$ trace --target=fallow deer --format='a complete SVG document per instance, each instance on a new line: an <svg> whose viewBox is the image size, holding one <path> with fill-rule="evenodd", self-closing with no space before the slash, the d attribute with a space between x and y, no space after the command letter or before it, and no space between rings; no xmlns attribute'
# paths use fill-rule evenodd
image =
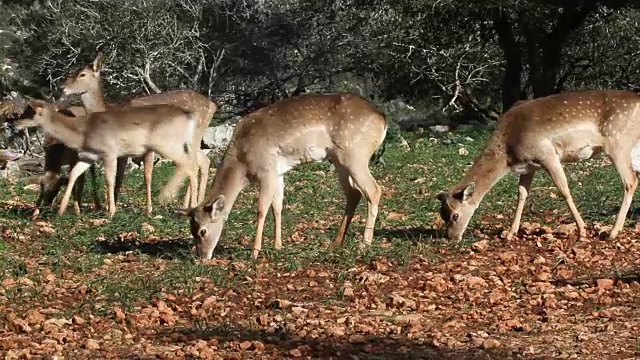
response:
<svg viewBox="0 0 640 360"><path fill-rule="evenodd" d="M480 201L500 179L511 171L519 175L518 200L514 217L506 237L511 238L518 232L525 201L529 192L535 172L541 168L549 174L566 202L575 220L580 238L586 238L585 224L572 198L562 163L586 160L602 152L610 158L622 181L624 194L616 221L609 234L609 239L614 239L622 229L638 182L636 172L640 170L640 163L632 160L632 153L636 154L640 149L636 145L640 139L640 93L616 90L612 91L583 91L562 93L523 102L505 112L498 121L496 129L482 152L477 156L461 182L446 192L439 193L437 197L441 203L440 214L447 225L447 238L460 240Z"/></svg>
<svg viewBox="0 0 640 360"><path fill-rule="evenodd" d="M196 116L191 112L169 105L153 105L98 112L78 118L69 117L56 111L50 104L31 100L27 110L16 123L16 128L39 126L47 133L78 151L78 161L70 172L68 185L58 212L59 216L64 214L73 187L78 177L99 159L103 160L107 187L109 218L115 213L115 203L114 194L117 159L121 157L133 157L142 156L153 151L175 163L176 172L161 191L160 200L164 203L174 198L175 193L188 175L192 194L196 192L197 181L195 172L196 154L192 147L192 141L197 123ZM197 198L191 197L191 206L197 206Z"/></svg>
<svg viewBox="0 0 640 360"><path fill-rule="evenodd" d="M206 154L201 149L201 142L205 132L214 114L217 110L217 105L201 94L189 89L176 90L143 96L133 97L117 103L107 103L104 96L101 76L103 56L103 51L98 51L93 62L68 75L62 86L63 96L80 95L83 106L90 113L132 107L161 104L173 105L193 113L197 119L197 125L192 142L192 146L197 155L197 168L200 172L198 193L193 195L200 203L204 198L207 184L210 161ZM149 152L144 159L144 177L146 185L146 212L148 216L152 211L151 196L151 180L153 169L153 152ZM118 159L118 180L123 178L127 159ZM183 202L183 207L187 208L191 194L188 187ZM116 183L116 191L119 191L122 181Z"/></svg>
<svg viewBox="0 0 640 360"><path fill-rule="evenodd" d="M257 226L252 255L255 259L262 248L263 227L270 206L273 210L275 225L275 249L282 248L281 214L284 196L284 174L298 164L316 161L329 160L335 167L341 187L346 197L345 213L332 246L342 245L356 208L363 194L368 202L368 214L366 220L363 240L366 245L371 243L381 192L380 188L369 169L369 160L382 143L386 134L387 126L385 115L362 97L346 93L301 95L277 102L245 116L238 122L224 156L214 176L212 188L205 201L189 211L190 229L195 241L198 255L201 259L210 259L219 239L229 213L240 191L251 182L259 185Z"/></svg>
<svg viewBox="0 0 640 360"><path fill-rule="evenodd" d="M67 178L62 175L62 166L69 165L71 169L78 160L77 152L50 136L46 135L44 140L45 150L45 154L44 173L39 179L40 190L33 214L33 218L39 216L41 206L51 206L61 187L66 184ZM24 103L19 101L10 101L0 103L0 110L7 115L10 114L10 119L14 119L16 115L24 110ZM83 173L78 179L73 191L74 199L74 210L76 214L80 214L80 206L82 194L84 187L85 177ZM76 117L85 115L86 113L83 107L73 106L58 107L56 103L57 110L67 115ZM97 187L95 165L91 169L94 203L96 207L100 207L100 202L97 192Z"/></svg>
<svg viewBox="0 0 640 360"><path fill-rule="evenodd" d="M71 170L78 160L78 153L50 135L46 135L45 140L45 154L44 173L40 180L40 193L36 203L36 208L33 215L36 218L39 214L39 208L41 205L50 206L63 185L67 184L68 178L62 176L62 166L69 165ZM74 210L76 214L80 214L80 206L85 179L85 175L83 173L78 179L74 187L73 193L74 201ZM95 206L99 208L101 204L97 191L97 177L95 164L90 169L92 180L92 193ZM72 106L65 109L57 110L68 116L79 117L86 115L83 107Z"/></svg>

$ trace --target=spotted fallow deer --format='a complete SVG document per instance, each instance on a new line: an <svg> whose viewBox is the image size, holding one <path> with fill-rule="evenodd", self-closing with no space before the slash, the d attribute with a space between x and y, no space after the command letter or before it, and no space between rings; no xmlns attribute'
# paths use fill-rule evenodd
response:
<svg viewBox="0 0 640 360"><path fill-rule="evenodd" d="M104 55L102 51L98 51L93 62L68 75L62 86L63 96L80 95L83 106L90 113L116 109L161 104L173 105L193 113L197 119L197 124L192 141L192 146L197 155L197 170L200 171L198 193L193 195L200 203L204 198L207 184L210 161L206 154L201 149L201 142L205 132L214 114L217 110L217 105L205 96L192 90L182 89L135 97L116 103L107 103L104 96L101 77L102 63ZM149 152L144 159L144 176L146 187L146 212L148 216L152 211L151 194L151 181L153 169L154 152ZM126 158L118 160L116 192L120 189L126 166ZM187 209L191 193L188 187L183 202L183 207Z"/></svg>
<svg viewBox="0 0 640 360"><path fill-rule="evenodd" d="M139 157L153 151L175 163L176 172L161 191L160 198L163 203L173 199L177 190L188 176L190 180L191 192L196 194L196 153L192 147L192 141L197 123L196 116L191 112L169 105L153 105L111 110L107 112L98 112L80 117L70 117L56 111L54 107L44 102L30 100L27 109L16 123L16 128L21 128L38 126L51 136L77 151L79 159L70 172L68 185L58 211L59 216L64 214L73 187L78 177L98 160L103 160L107 188L109 217L115 213L115 203L114 194L117 159L123 157ZM197 198L191 197L191 206L197 206Z"/></svg>
<svg viewBox="0 0 640 360"><path fill-rule="evenodd" d="M306 94L280 101L249 114L239 121L214 178L212 188L206 199L195 208L189 211L190 227L199 257L204 260L210 259L220 237L225 221L239 193L250 181L259 185L257 227L252 256L256 259L262 247L263 228L269 207L273 209L275 225L275 249L282 249L281 214L284 196L284 174L298 164L316 161L329 160L335 167L341 187L346 197L345 214L332 246L339 246L343 244L346 233L362 194L368 200L368 211L364 233L364 245L372 242L374 225L377 216L381 190L369 169L369 160L382 143L386 134L387 125L385 116L368 101L357 95L345 93L327 94Z"/></svg>
<svg viewBox="0 0 640 360"><path fill-rule="evenodd" d="M562 163L586 160L602 152L610 158L622 181L624 192L621 206L615 223L609 234L609 239L614 239L622 229L637 185L637 173L640 169L638 159L632 160L632 155L639 156L640 148L636 146L640 138L640 93L614 90L610 91L584 91L563 93L523 102L505 112L498 121L496 129L483 151L479 154L461 182L446 192L439 193L437 197L441 203L440 214L447 225L447 238L460 240L480 201L500 179L511 171L519 175L518 201L512 224L506 236L511 239L518 232L525 201L529 192L535 172L541 168L547 172L564 198L575 220L580 238L586 238L585 224L571 196Z"/></svg>

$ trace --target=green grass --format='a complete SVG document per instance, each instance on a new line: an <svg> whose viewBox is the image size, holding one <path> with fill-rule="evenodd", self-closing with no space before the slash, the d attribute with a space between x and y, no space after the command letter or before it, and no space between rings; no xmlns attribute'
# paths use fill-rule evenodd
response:
<svg viewBox="0 0 640 360"><path fill-rule="evenodd" d="M249 251L255 233L256 191L252 185L241 194L229 218L214 257L232 261L218 266L204 265L194 261L187 219L155 204L155 213L150 219L144 215L144 195L141 170L134 170L128 174L115 217L105 225L94 225L91 220L105 217L105 212L83 208L83 214L77 218L72 211L58 218L54 209L43 212L42 220L52 222L55 233L49 235L27 230L34 226L25 213L6 205L0 210L1 228L5 235L0 241L0 276L17 278L47 271L63 278L70 273L86 278L85 284L93 292L84 305L90 305L98 298L102 304L118 303L127 306L168 293L189 294L203 287L233 288L258 271ZM473 158L482 149L491 129L444 135L422 134L403 134L413 149L407 152L394 143L388 146L383 158L385 164L372 166L372 172L384 189L373 246L363 251L356 247L362 236L366 205L362 201L358 209L359 219L352 224L345 247L333 251L326 249L336 232L343 209L344 199L334 173L326 163L311 164L298 167L287 174L283 218L284 250L273 250L273 217L268 217L260 263L266 263L274 272L285 273L319 265L329 265L335 272L334 280L341 283L349 278L348 270L359 264L366 264L378 258L386 258L399 267L418 255L437 261L437 248L443 246L466 246L474 241L473 231L468 231L463 243L452 243L430 235L423 229L430 229L437 217L438 205L435 195L458 182ZM580 211L589 225L595 220L611 224L620 204L622 191L619 178L612 166L601 166L602 159L565 166L572 192ZM469 226L493 235L499 225L508 226L515 206L517 177L508 174L484 199ZM523 220L555 225L560 221L572 221L568 209L547 175L541 171L536 177ZM38 194L24 189L24 182L2 188L0 196L6 200L16 197L22 202L33 203ZM171 165L161 165L154 171L154 198L173 171ZM146 243L142 233L143 222L153 226L162 246ZM123 243L118 237L134 231L141 235ZM15 294L14 300L34 298L37 294ZM87 180L85 202L91 202ZM470 153L465 156L458 154L462 146ZM136 258L130 263L123 260L127 255ZM326 300L332 302L341 301L337 296ZM108 311L101 305L96 305L98 311ZM117 259L114 266L104 265ZM174 206L181 202L181 193ZM498 213L505 217L495 220Z"/></svg>

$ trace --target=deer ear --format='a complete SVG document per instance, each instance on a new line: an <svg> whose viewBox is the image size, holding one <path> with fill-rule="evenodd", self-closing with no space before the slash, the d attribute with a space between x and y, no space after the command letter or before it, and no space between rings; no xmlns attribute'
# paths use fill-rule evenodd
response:
<svg viewBox="0 0 640 360"><path fill-rule="evenodd" d="M440 192L436 195L437 200L439 200L441 202L445 201L448 195L448 193L444 191Z"/></svg>
<svg viewBox="0 0 640 360"><path fill-rule="evenodd" d="M462 201L467 201L469 197L471 197L473 193L475 190L475 184L474 182L471 182L463 189L462 194Z"/></svg>
<svg viewBox="0 0 640 360"><path fill-rule="evenodd" d="M211 203L204 206L203 210L213 216L215 212L219 212L223 210L225 206L225 197L221 194L215 201Z"/></svg>
<svg viewBox="0 0 640 360"><path fill-rule="evenodd" d="M92 68L93 72L98 73L102 70L102 64L104 56L104 53L103 53L101 48L99 48L96 54L96 56L92 64Z"/></svg>

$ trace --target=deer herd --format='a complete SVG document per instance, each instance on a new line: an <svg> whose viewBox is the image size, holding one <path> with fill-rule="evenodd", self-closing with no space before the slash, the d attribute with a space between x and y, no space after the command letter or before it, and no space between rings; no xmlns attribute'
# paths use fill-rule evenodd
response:
<svg viewBox="0 0 640 360"><path fill-rule="evenodd" d="M301 94L275 103L244 116L237 124L222 160L217 167L209 194L205 196L211 160L199 147L205 132L218 106L206 97L191 90L177 90L130 98L118 103L107 103L103 94L101 75L103 54L100 50L93 62L68 75L62 87L63 100L78 95L83 106L70 106L30 99L12 122L16 128L39 127L46 135L45 163L34 218L42 205L50 205L62 187L67 185L58 210L59 216L64 213L72 195L74 211L79 214L86 169L91 171L94 203L99 208L95 165L99 160L103 163L108 202L107 207L109 218L115 214L118 195L123 182L128 158L143 158L146 193L146 215L152 214L151 181L155 154L174 163L176 171L161 191L158 199L163 205L171 202L187 179L188 184L182 206L189 220L199 259L210 259L222 233L223 227L239 193L250 183L258 185L257 224L252 256L256 258L261 250L264 225L269 208L273 210L275 230L275 249L282 248L282 214L284 195L284 175L298 164L327 160L333 164L345 199L344 215L332 246L341 246L360 200L364 196L368 207L362 244L367 247L372 241L382 190L369 170L369 161L385 139L387 128L386 116L372 104L358 95L347 93ZM519 175L516 211L507 237L511 238L518 233L524 205L536 171L541 168L548 173L566 202L575 220L579 236L584 239L587 235L585 224L572 198L562 164L588 159L600 153L607 154L622 179L624 194L618 215L608 238L614 239L622 229L638 182L636 172L640 170L640 93L616 90L567 92L518 103L501 116L493 134L462 180L448 191L437 194L440 205L440 214L446 225L446 237L461 240L470 220L483 198L500 179L512 171ZM63 165L70 165L68 179L61 175Z"/></svg>

